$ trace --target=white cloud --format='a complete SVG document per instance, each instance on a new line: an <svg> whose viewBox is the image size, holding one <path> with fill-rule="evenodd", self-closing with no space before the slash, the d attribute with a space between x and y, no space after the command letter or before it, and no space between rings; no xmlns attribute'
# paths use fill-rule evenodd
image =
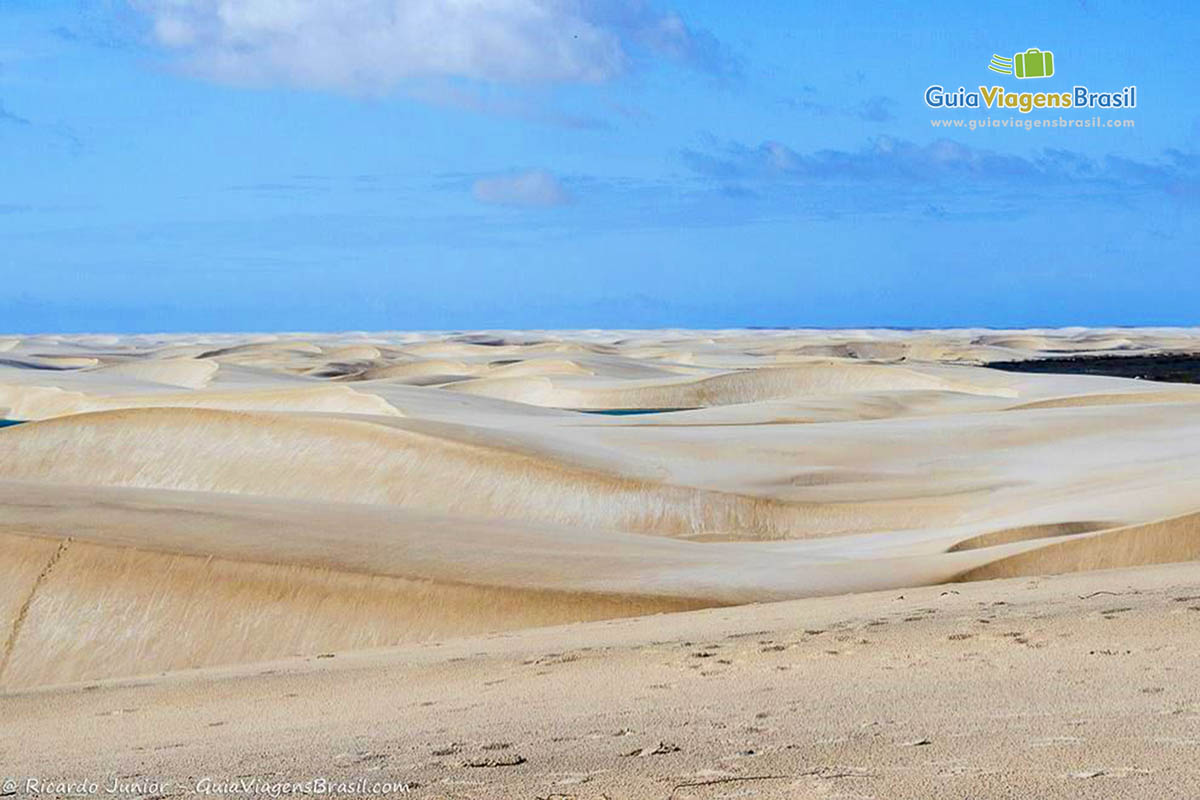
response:
<svg viewBox="0 0 1200 800"><path fill-rule="evenodd" d="M534 170L526 172L480 179L473 184L472 193L478 201L489 204L525 207L546 207L563 205L570 202L570 196L557 178L549 172L542 170Z"/></svg>
<svg viewBox="0 0 1200 800"><path fill-rule="evenodd" d="M130 0L133 6L149 16L157 43L181 54L190 69L209 79L242 84L284 84L310 88L368 92L386 91L409 79L450 77L502 82L602 82L629 70L640 53L651 53L717 70L723 60L710 34L691 31L678 15L652 10L644 0Z"/></svg>

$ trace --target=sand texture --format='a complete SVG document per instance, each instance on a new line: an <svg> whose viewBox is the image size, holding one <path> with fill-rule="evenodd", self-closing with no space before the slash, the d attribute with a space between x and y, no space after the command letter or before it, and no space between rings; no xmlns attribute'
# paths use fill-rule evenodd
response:
<svg viewBox="0 0 1200 800"><path fill-rule="evenodd" d="M1193 565L1200 556L1200 386L1129 378L999 371L987 363L1069 356L1200 352L1200 331L1178 329L1070 329L1010 331L634 331L6 337L0 357L0 418L24 422L0 429L0 739L0 764L45 772L54 765L176 777L210 773L315 775L366 768L420 783L429 797L1151 796L1169 786L1195 794L1199 710L1182 688L1198 676L1195 604L1173 599L1200 592Z"/></svg>
<svg viewBox="0 0 1200 800"><path fill-rule="evenodd" d="M206 777L272 783L313 780L406 783L411 791L390 796L429 798L572 798L596 800L873 797L906 800L981 798L1186 798L1200 795L1200 571L1190 564L978 582L614 620L184 672L0 697L0 758L12 775L166 780L164 796L180 796Z"/></svg>

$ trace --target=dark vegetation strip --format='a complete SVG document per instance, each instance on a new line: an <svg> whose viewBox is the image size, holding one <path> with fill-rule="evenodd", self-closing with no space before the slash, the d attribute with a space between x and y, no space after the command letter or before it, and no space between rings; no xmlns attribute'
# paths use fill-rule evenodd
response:
<svg viewBox="0 0 1200 800"><path fill-rule="evenodd" d="M986 365L991 368L1015 372L1101 375L1167 382L1186 383L1200 383L1200 355L1189 353L1174 353L1153 355L1086 355L1045 358L1017 361L993 362Z"/></svg>

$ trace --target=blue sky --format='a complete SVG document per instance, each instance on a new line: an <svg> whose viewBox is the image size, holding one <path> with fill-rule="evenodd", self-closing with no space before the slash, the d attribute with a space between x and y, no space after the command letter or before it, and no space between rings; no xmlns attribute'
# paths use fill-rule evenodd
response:
<svg viewBox="0 0 1200 800"><path fill-rule="evenodd" d="M0 0L0 328L10 331L331 330L587 327L878 326L1196 324L1200 289L1200 116L1193 92L1200 57L1200 11L1191 3L1046 2L878 4L487 0ZM933 111L922 94L934 82L951 88L998 84L1010 91L1116 90L1137 84L1137 109L1030 114L1034 117L1133 119L1132 128L935 130L930 119L1021 118L1012 111ZM991 54L1011 55L1032 46L1054 51L1055 77L1019 81L986 70Z"/></svg>

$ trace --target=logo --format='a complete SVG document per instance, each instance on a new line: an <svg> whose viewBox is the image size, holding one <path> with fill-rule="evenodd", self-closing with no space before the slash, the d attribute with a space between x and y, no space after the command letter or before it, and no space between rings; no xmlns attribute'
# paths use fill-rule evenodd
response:
<svg viewBox="0 0 1200 800"><path fill-rule="evenodd" d="M1137 85L1131 85L1108 91L1095 91L1083 84L1056 87L1052 84L1045 87L1048 91L1011 91L1000 85L978 85L974 91L961 84L956 90L947 88L946 84L937 83L928 86L924 94L925 103L929 108L952 110L1011 110L1023 114L1046 112L1056 113L1064 109L1132 109L1137 107ZM993 54L987 67L990 71L1019 79L1050 78L1057 76L1054 52L1033 47L1009 57Z"/></svg>
<svg viewBox="0 0 1200 800"><path fill-rule="evenodd" d="M991 61L988 68L994 72L1011 75L1013 71L1013 59L993 54Z"/></svg>
<svg viewBox="0 0 1200 800"><path fill-rule="evenodd" d="M993 54L987 69L1000 74L1013 75L1019 79L1044 78L1053 76L1055 72L1054 57L1052 51L1043 51L1037 48L1030 48L1022 53L1017 53L1011 58Z"/></svg>

